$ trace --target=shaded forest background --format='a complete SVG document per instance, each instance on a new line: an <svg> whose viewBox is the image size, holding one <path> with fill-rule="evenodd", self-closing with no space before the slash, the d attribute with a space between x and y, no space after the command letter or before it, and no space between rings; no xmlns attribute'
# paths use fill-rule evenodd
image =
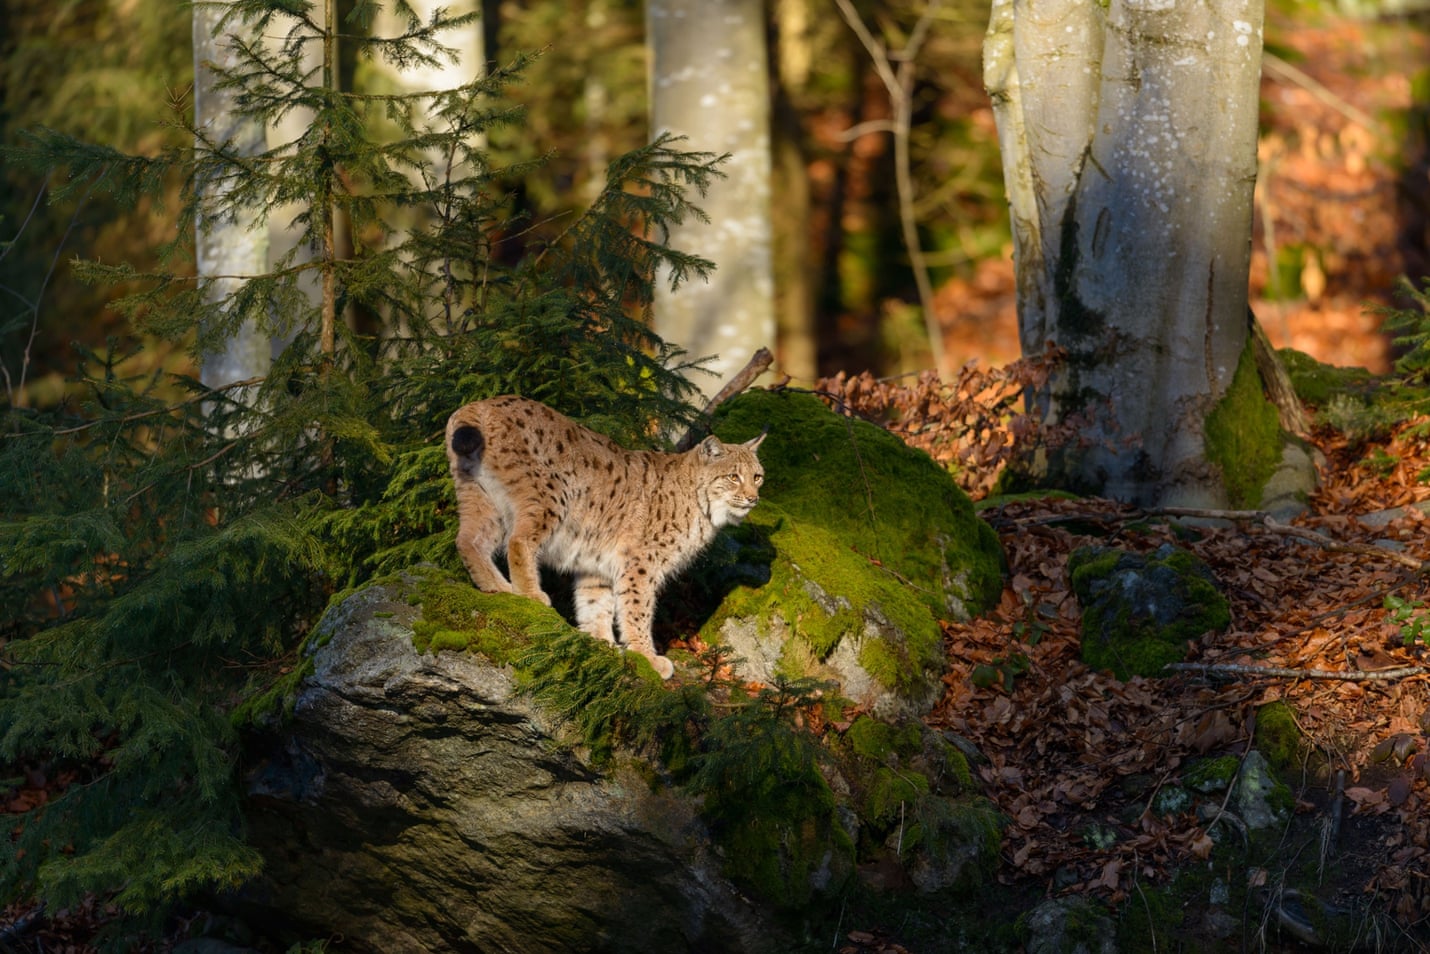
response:
<svg viewBox="0 0 1430 954"><path fill-rule="evenodd" d="M1324 361L1387 371L1392 357L1373 305L1390 303L1396 277L1426 275L1430 207L1426 131L1430 102L1430 39L1416 15L1278 0L1268 12L1252 282L1255 309L1276 345L1297 347ZM871 59L833 8L806 0L778 0L770 8L776 282L783 333L812 336L817 368L785 366L799 379L845 371L892 374L931 366L907 254L900 239L890 137L876 128L892 111ZM528 50L542 53L512 92L527 110L526 125L492 132L490 145L498 165L545 161L511 185L531 224L529 231L503 237L509 259L562 227L591 200L609 159L642 144L647 138L643 6L618 0L485 4L488 59L501 64ZM960 0L942 5L918 57L912 153L921 239L935 282L937 317L952 368L974 358L996 366L1017 357L1011 248L993 118L983 86L980 59L986 4ZM142 155L186 143L172 111L186 109L193 69L189 18L159 0L52 4L12 0L0 7L1 140L12 143L20 130L41 125ZM97 347L124 322L106 303L116 291L69 280L69 262L76 257L152 265L152 250L173 233L173 204L121 213L103 193L51 204L48 185L27 171L0 169L0 361L10 382L26 381L18 402L45 405L58 399L74 363L71 342ZM928 5L922 2L858 3L859 13L891 49L898 49ZM371 90L382 78L350 57L344 64L343 86ZM188 360L161 346L135 360L135 373Z"/></svg>

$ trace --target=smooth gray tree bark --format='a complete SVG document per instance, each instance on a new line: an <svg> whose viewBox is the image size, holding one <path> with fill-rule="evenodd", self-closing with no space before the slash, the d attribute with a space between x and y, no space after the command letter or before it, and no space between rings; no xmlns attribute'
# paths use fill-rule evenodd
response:
<svg viewBox="0 0 1430 954"><path fill-rule="evenodd" d="M216 88L216 68L233 69L240 65L229 38L245 28L242 19L225 19L228 3L200 3L193 6L194 88L195 124L213 144L228 143L237 155L258 156L266 150L266 131L263 122L245 116L235 106L233 92ZM248 277L265 273L268 263L268 234L260 213L241 210L230 216L213 214L232 185L217 178L198 183L201 191L196 240L196 266L198 279L206 284L208 301L218 303L230 298ZM205 386L220 387L266 374L271 364L270 338L255 316L247 317L220 350L203 355L200 376Z"/></svg>
<svg viewBox="0 0 1430 954"><path fill-rule="evenodd" d="M1207 463L1204 419L1227 391L1248 342L1248 280L1264 0L994 0L984 51L985 81L995 109L1013 226L1021 345L1025 355L1040 354L1049 342L1067 351L1066 362L1035 400L1050 424L1075 430L1079 437L1048 452L1048 482L1138 503L1222 507L1227 499L1218 469Z"/></svg>
<svg viewBox="0 0 1430 954"><path fill-rule="evenodd" d="M701 204L711 221L689 221L671 230L670 245L714 261L716 269L709 281L688 283L673 292L662 281L654 305L654 328L660 336L696 357L717 356L708 366L714 376L701 375L695 382L708 396L719 390L722 381L740 369L756 349L774 345L775 330L770 181L771 174L770 105L765 13L763 0L646 0L652 138L666 132L686 137L685 148L730 155L722 168L728 178L716 181Z"/></svg>

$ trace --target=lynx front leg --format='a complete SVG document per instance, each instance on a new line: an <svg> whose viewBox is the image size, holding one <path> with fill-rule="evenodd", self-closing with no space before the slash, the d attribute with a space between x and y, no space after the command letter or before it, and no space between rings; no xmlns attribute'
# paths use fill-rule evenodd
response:
<svg viewBox="0 0 1430 954"><path fill-rule="evenodd" d="M460 481L455 485L458 502L459 524L456 543L459 554L475 585L484 592L512 592L512 586L492 561L492 556L502 539L503 528L500 516L491 500L477 483Z"/></svg>
<svg viewBox="0 0 1430 954"><path fill-rule="evenodd" d="M576 622L578 628L596 638L609 643L615 644L614 628L615 600L613 588L609 581L601 577L589 575L579 575L575 580L574 595Z"/></svg>
<svg viewBox="0 0 1430 954"><path fill-rule="evenodd" d="M652 632L656 585L646 566L634 563L624 571L617 584L615 594L622 638L627 648L644 654L663 679L669 679L673 673L673 665L670 660L656 652Z"/></svg>

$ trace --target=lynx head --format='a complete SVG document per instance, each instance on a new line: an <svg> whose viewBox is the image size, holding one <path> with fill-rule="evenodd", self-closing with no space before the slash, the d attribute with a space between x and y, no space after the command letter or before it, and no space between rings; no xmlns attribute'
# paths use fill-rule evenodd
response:
<svg viewBox="0 0 1430 954"><path fill-rule="evenodd" d="M756 453L766 434L762 434L741 444L726 444L713 435L702 441L693 452L700 463L702 504L715 527L740 523L759 501L759 490L764 478L764 472Z"/></svg>

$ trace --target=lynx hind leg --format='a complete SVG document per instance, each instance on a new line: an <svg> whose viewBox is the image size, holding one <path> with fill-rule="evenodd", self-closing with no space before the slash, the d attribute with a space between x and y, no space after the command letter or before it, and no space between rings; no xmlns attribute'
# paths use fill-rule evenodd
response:
<svg viewBox="0 0 1430 954"><path fill-rule="evenodd" d="M512 587L515 592L551 606L550 598L541 587L539 572L539 556L541 548L554 529L555 515L553 511L539 505L518 508L512 530L506 544L507 558Z"/></svg>
<svg viewBox="0 0 1430 954"><path fill-rule="evenodd" d="M655 594L654 583L645 568L639 566L627 570L619 581L615 593L622 639L628 649L636 651L647 657L658 674L664 679L670 679L674 672L673 662L656 652L652 631Z"/></svg>
<svg viewBox="0 0 1430 954"><path fill-rule="evenodd" d="M602 641L615 644L614 628L615 606L614 590L608 580L595 576L581 575L575 580L574 591L575 612L577 628Z"/></svg>
<svg viewBox="0 0 1430 954"><path fill-rule="evenodd" d="M459 524L456 543L459 555L476 587L485 592L512 592L512 586L495 565L492 556L501 543L504 530L500 515L490 499L480 486L472 482L458 481L456 487L458 502Z"/></svg>

